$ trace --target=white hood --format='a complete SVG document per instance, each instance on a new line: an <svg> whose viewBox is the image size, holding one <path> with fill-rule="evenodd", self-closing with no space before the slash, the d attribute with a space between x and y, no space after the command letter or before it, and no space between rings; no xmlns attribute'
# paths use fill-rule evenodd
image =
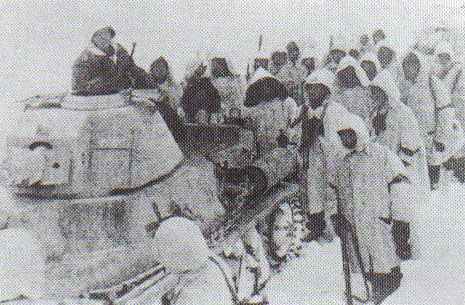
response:
<svg viewBox="0 0 465 305"><path fill-rule="evenodd" d="M198 226L193 221L180 217L173 217L163 220L155 234L152 245L158 259L161 264L169 269L179 273L198 270L208 262L208 258L213 255L211 251L208 247L204 237Z"/></svg>
<svg viewBox="0 0 465 305"><path fill-rule="evenodd" d="M341 60L336 73L338 73L343 70L349 67L353 67L358 78L363 87L367 87L368 86L370 82L366 74L366 73L357 61L352 57L348 55Z"/></svg>
<svg viewBox="0 0 465 305"><path fill-rule="evenodd" d="M454 49L453 48L451 44L447 41L446 41L442 40L444 41L439 42L435 49L435 54L436 58L439 54L447 54L452 58L450 59L454 59L455 55Z"/></svg>
<svg viewBox="0 0 465 305"><path fill-rule="evenodd" d="M393 108L395 108L399 107L401 103L400 98L400 92L397 84L394 80L390 73L379 73L375 78L370 85L370 86L374 86L378 87L383 90L388 97L390 106Z"/></svg>
<svg viewBox="0 0 465 305"><path fill-rule="evenodd" d="M371 62L375 65L377 71L377 75L381 70L381 66L377 57L375 53L372 52L368 52L364 54L363 55L360 60L360 63L364 61Z"/></svg>
<svg viewBox="0 0 465 305"><path fill-rule="evenodd" d="M418 83L423 83L427 81L428 81L429 74L432 64L432 62L428 62L427 57L421 53L415 50L410 50L402 57L400 68L401 74L403 79L405 79L404 73L402 65L406 58L411 54L413 54L419 60L420 64L420 71L416 81Z"/></svg>
<svg viewBox="0 0 465 305"><path fill-rule="evenodd" d="M326 69L320 69L311 73L305 80L305 84L320 84L325 85L330 91L332 95L334 93L335 85L335 76L333 73Z"/></svg>
<svg viewBox="0 0 465 305"><path fill-rule="evenodd" d="M337 133L342 130L351 129L356 133L357 137L357 144L355 150L358 151L362 151L367 148L368 144L369 144L370 140L369 132L363 119L358 116L347 111L348 112L342 112L340 116L335 120L334 125L337 138L333 143L338 143L339 148L343 148L341 141Z"/></svg>
<svg viewBox="0 0 465 305"><path fill-rule="evenodd" d="M275 79L275 80L279 81L276 77L272 75L269 71L261 67L254 72L252 77L249 82L249 87L256 82L262 79L267 78Z"/></svg>
<svg viewBox="0 0 465 305"><path fill-rule="evenodd" d="M208 65L210 68L211 64L211 61L215 58L224 58L228 67L228 69L233 75L237 75L239 74L234 63L231 59L231 56L227 52L221 51L217 49L218 50L214 50L210 51L209 56L208 63L210 64Z"/></svg>

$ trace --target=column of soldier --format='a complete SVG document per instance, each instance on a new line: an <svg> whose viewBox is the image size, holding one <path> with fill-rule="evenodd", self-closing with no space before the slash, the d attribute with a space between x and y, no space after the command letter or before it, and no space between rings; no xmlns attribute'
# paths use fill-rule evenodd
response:
<svg viewBox="0 0 465 305"><path fill-rule="evenodd" d="M413 220L415 216L414 201L421 202L434 190L444 186L453 178L465 183L465 158L463 153L465 114L465 98L462 68L450 41L440 39L431 48L414 41L406 53L400 54L382 30L375 31L372 36L362 35L358 47L348 48L344 40L332 39L329 49L320 59L311 49L301 52L296 42L288 42L285 51L278 50L269 55L259 51L250 64L247 77L242 78L234 69L229 58L221 54L207 58L196 57L187 67L184 80L179 83L174 79L167 61L162 56L154 61L148 73L135 64L131 54L120 45L114 45L115 32L110 26L97 31L92 37L91 46L85 49L73 65L72 90L75 95L98 95L113 94L125 89L157 89L164 97L173 120L203 124L242 124L246 118L255 128L257 145L264 153L276 147L285 147L293 143L299 147L304 188L306 192L305 219L307 234L305 241L331 240L331 233L339 236L348 250L346 258L352 272L362 272L366 281L371 284L373 303L378 304L400 287L402 277L401 262L416 256ZM164 257L161 262L188 277L174 298L163 300L170 304L258 304L266 302L257 295L244 301L238 292L228 266L209 250L198 227L187 219L174 217L162 222L154 237L161 253L175 253L174 249L189 249L195 257L189 270L179 270L179 256ZM269 266L259 257L257 286L264 285L269 277Z"/></svg>

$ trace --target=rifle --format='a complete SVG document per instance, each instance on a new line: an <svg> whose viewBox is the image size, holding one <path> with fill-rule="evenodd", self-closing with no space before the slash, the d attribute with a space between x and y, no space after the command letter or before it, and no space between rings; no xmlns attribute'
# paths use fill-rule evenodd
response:
<svg viewBox="0 0 465 305"><path fill-rule="evenodd" d="M132 44L131 54L130 52L130 56L132 59L135 52L135 49L137 44L138 43L134 42Z"/></svg>
<svg viewBox="0 0 465 305"><path fill-rule="evenodd" d="M371 299L370 288L368 284L368 280L366 271L363 262L360 251L359 244L355 227L350 223L346 220L348 224L347 229L349 230L343 230L340 237L341 243L341 249L343 262L343 266L345 285L345 293L346 297L347 305L353 305L353 299L363 304L368 303ZM350 266L349 257L349 249L348 244L349 236L351 237L351 241L354 248L354 250L362 275L364 282L366 297L362 298L354 295L352 295L351 282ZM338 215L343 215L343 208L339 193L337 187L335 189L337 205L337 211Z"/></svg>
<svg viewBox="0 0 465 305"><path fill-rule="evenodd" d="M345 284L345 293L347 305L353 305L352 291L351 286L351 278L349 260L349 255L348 251L349 249L347 241L348 241L347 236L348 233L345 229L341 234L340 241L341 239L341 248L343 264L343 268ZM336 187L335 189L337 205L337 211L338 215L343 215L343 209L338 190Z"/></svg>

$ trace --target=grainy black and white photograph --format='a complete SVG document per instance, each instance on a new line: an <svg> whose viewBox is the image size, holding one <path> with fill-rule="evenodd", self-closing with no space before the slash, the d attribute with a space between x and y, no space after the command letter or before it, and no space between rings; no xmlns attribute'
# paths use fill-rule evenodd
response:
<svg viewBox="0 0 465 305"><path fill-rule="evenodd" d="M465 1L415 0L258 0L132 0L0 0L0 305L458 305L465 305Z"/></svg>

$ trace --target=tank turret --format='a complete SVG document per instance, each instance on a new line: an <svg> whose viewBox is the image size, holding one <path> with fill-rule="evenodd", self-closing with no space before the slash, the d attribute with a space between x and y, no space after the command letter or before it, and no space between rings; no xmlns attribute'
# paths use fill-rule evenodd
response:
<svg viewBox="0 0 465 305"><path fill-rule="evenodd" d="M151 112L131 104L129 98L121 95L116 95L93 97L80 97L69 95L61 98L54 106L50 106L50 102L42 104L38 101L27 106L14 131L7 139L7 165L11 179L10 184L15 194L49 198L57 197L84 198L106 196L115 191L139 188L169 173L182 161L183 155L161 116L158 112Z"/></svg>
<svg viewBox="0 0 465 305"><path fill-rule="evenodd" d="M67 95L55 97L36 97L29 100L17 122L17 126L7 137L7 153L8 189L13 196L15 209L7 226L27 228L40 240L46 255L46 294L51 295L77 296L88 290L103 288L129 279L157 264L148 246L149 238L146 233L146 227L157 220L153 198L140 191L173 175L183 162L183 155L159 112L148 104L135 103L130 96L118 95L83 97ZM164 197L158 205L169 205L169 198Z"/></svg>

